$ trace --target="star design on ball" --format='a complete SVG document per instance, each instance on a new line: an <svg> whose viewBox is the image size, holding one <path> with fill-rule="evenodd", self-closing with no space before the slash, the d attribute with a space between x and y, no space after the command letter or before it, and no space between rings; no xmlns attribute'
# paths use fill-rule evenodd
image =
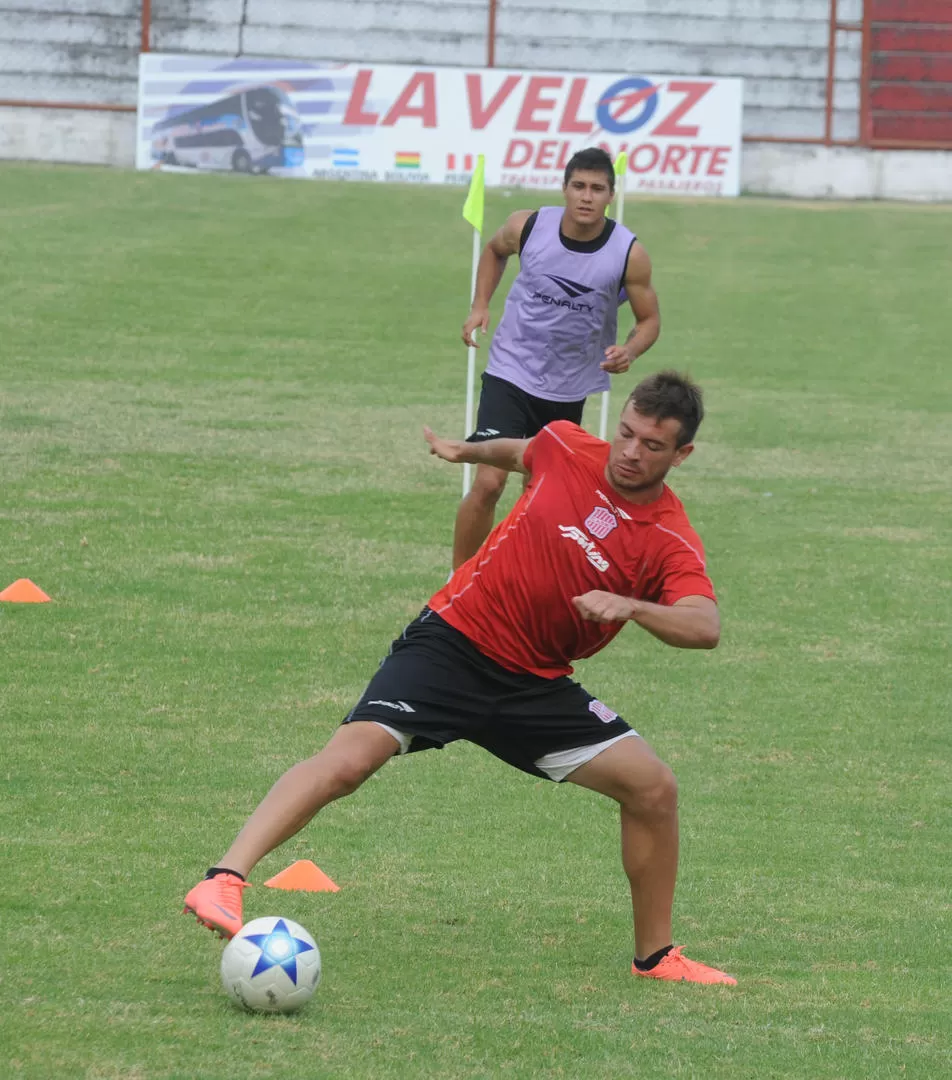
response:
<svg viewBox="0 0 952 1080"><path fill-rule="evenodd" d="M296 958L298 954L313 950L314 946L302 939L294 937L283 919L279 919L268 934L250 934L245 938L262 950L255 967L251 974L252 978L273 967L280 966L296 986L297 982L297 967Z"/></svg>

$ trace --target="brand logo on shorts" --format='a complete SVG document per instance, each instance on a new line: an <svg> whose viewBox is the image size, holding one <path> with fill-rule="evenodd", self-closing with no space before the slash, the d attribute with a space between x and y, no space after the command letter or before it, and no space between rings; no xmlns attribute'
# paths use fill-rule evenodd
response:
<svg viewBox="0 0 952 1080"><path fill-rule="evenodd" d="M618 714L613 711L597 699L592 699L588 705L588 709L604 723L610 723L616 719Z"/></svg>
<svg viewBox="0 0 952 1080"><path fill-rule="evenodd" d="M499 430L491 428L486 428L484 429L478 430L474 433L478 436L488 438L497 436L500 434Z"/></svg>
<svg viewBox="0 0 952 1080"><path fill-rule="evenodd" d="M377 699L367 702L367 706L374 705L379 705L387 707L397 711L408 713L414 713L415 709L404 701L390 701Z"/></svg>
<svg viewBox="0 0 952 1080"><path fill-rule="evenodd" d="M596 547L593 541L589 539L588 535L576 526L559 525L559 529L563 537L575 540L584 551L589 562L603 574L609 567L609 562Z"/></svg>
<svg viewBox="0 0 952 1080"><path fill-rule="evenodd" d="M603 539L618 526L617 518L608 508L596 506L584 523L586 530L599 539Z"/></svg>

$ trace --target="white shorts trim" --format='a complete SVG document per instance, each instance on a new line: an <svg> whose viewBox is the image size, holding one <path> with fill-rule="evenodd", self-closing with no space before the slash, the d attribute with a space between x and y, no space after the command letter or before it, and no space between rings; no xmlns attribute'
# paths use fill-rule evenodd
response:
<svg viewBox="0 0 952 1080"><path fill-rule="evenodd" d="M636 731L630 730L622 734L599 743L547 754L535 762L536 767L552 780L558 782L563 780L572 772L595 757L603 751L623 739L639 735Z"/></svg>
<svg viewBox="0 0 952 1080"><path fill-rule="evenodd" d="M391 735L399 743L399 755L403 755L407 753L412 739L412 735L401 732L390 726L380 721L371 721Z"/></svg>

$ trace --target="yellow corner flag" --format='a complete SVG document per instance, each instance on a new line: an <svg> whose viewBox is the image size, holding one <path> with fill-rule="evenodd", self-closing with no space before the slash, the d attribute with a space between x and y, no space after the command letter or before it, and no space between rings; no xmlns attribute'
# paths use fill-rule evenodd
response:
<svg viewBox="0 0 952 1080"><path fill-rule="evenodd" d="M627 167L627 153L622 150L616 158L614 164L614 171L616 179L616 189L620 178L623 186ZM608 216L610 207L606 206L605 215Z"/></svg>
<svg viewBox="0 0 952 1080"><path fill-rule="evenodd" d="M484 188L485 156L479 153L475 170L472 175L468 193L461 216L478 232L482 233L484 217Z"/></svg>

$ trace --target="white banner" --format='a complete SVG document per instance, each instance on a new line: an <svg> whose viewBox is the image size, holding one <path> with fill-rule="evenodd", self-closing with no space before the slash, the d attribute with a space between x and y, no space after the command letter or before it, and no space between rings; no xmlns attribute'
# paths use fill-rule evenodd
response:
<svg viewBox="0 0 952 1080"><path fill-rule="evenodd" d="M137 163L138 168L195 168L322 178L437 183L467 183L478 153L485 154L487 185L539 188L560 188L568 159L578 150L597 144L614 157L626 150L629 160L626 190L692 195L737 195L739 190L741 141L742 80L613 73L576 73L329 63L240 58L230 59L145 53L140 56Z"/></svg>

